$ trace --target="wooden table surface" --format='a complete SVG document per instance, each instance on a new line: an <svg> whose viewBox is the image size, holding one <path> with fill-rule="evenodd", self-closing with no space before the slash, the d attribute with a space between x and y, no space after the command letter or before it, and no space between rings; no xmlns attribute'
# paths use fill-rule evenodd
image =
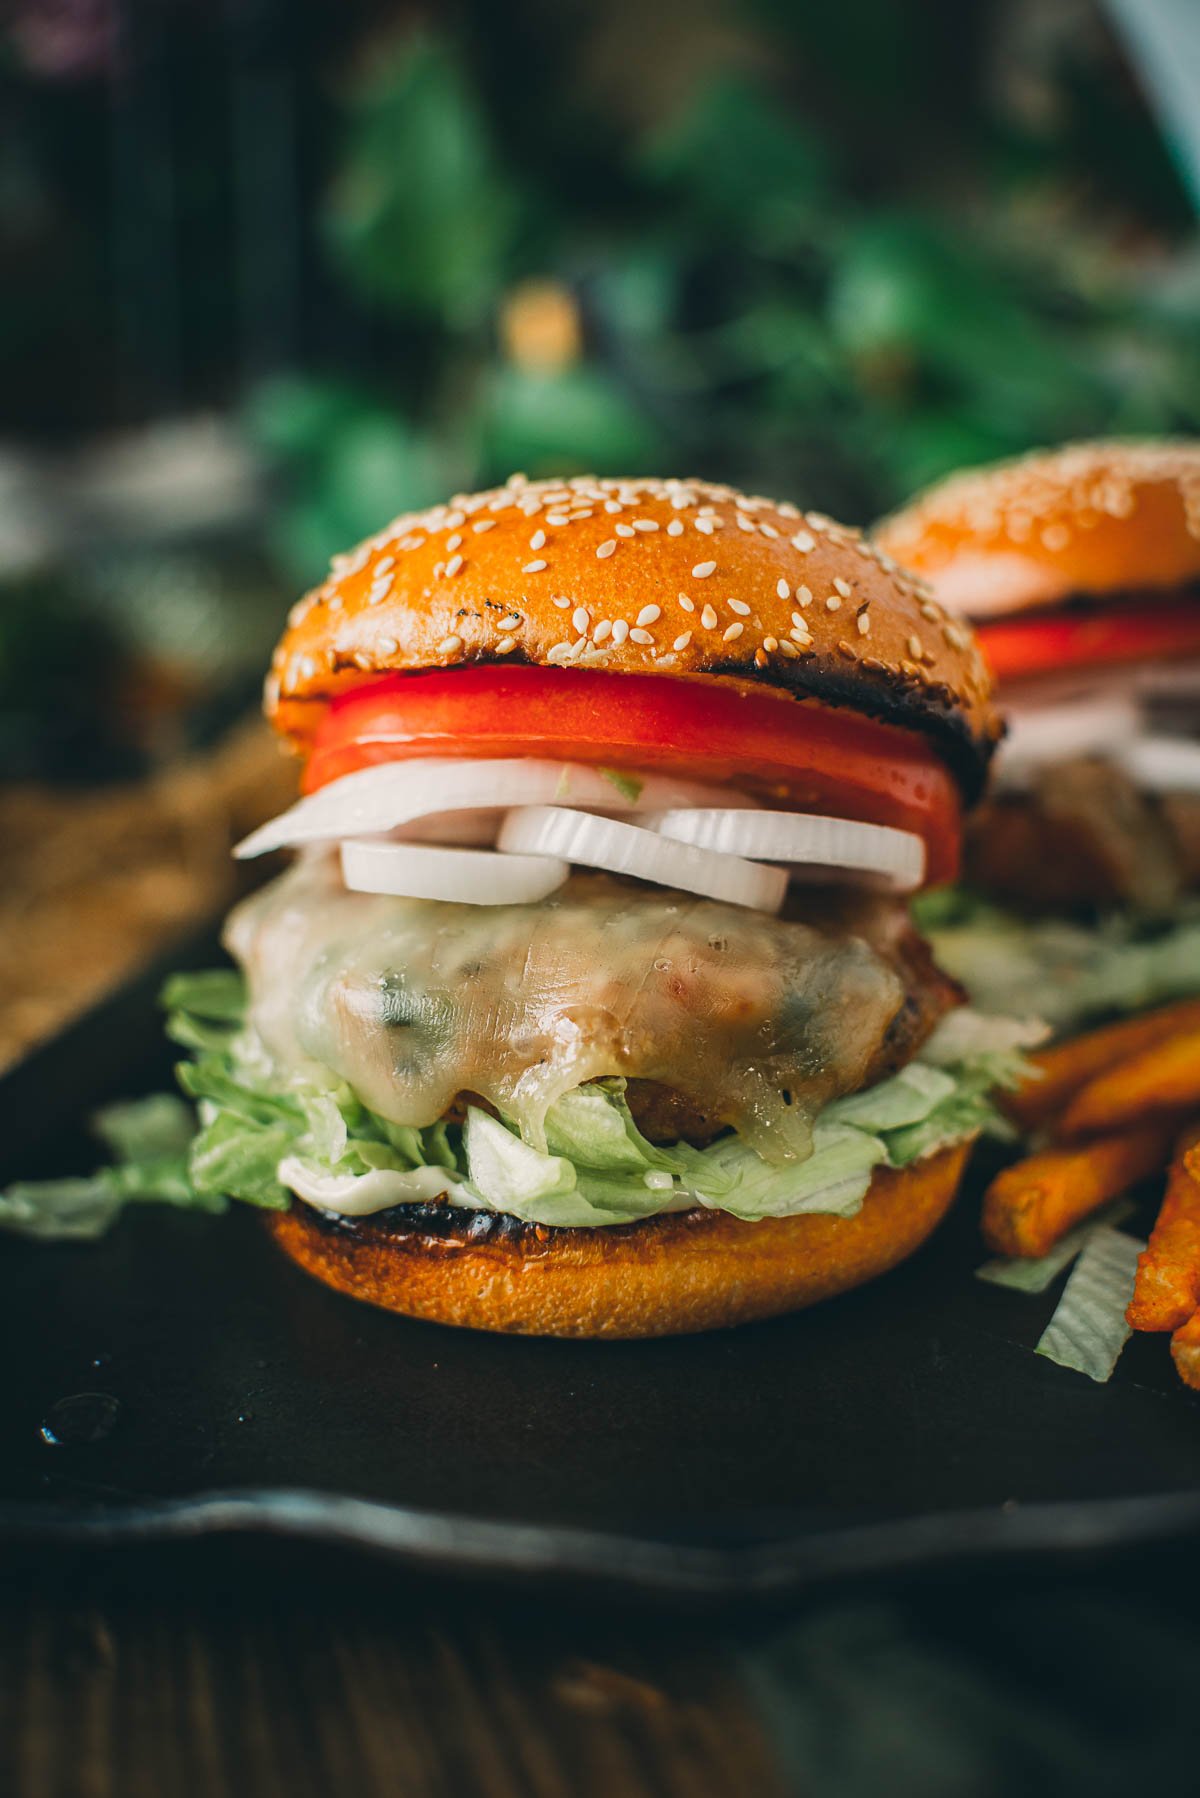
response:
<svg viewBox="0 0 1200 1798"><path fill-rule="evenodd" d="M935 1582L828 1592L770 1619L589 1608L536 1596L412 1582L361 1559L247 1545L206 1552L149 1551L81 1560L8 1561L0 1575L0 1790L6 1798L427 1798L724 1798L817 1792L843 1798L957 1798L958 1794L1123 1798L1133 1791L1194 1791L1200 1735L1197 1555L1173 1549L1101 1566L944 1575Z"/></svg>

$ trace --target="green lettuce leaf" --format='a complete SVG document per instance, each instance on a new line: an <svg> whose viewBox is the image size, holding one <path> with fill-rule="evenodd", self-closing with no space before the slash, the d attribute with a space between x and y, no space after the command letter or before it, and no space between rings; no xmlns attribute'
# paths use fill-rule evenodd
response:
<svg viewBox="0 0 1200 1798"><path fill-rule="evenodd" d="M973 1004L983 1012L1027 1013L1041 1017L1063 1035L1105 1014L1136 1011L1200 992L1200 908L1192 901L1169 920L1146 920L1130 914L1113 914L1094 924L1054 919L1025 919L957 889L922 897L913 911L941 966L965 985Z"/></svg>
<svg viewBox="0 0 1200 1798"><path fill-rule="evenodd" d="M1132 1296L1138 1256L1147 1245L1109 1227L1101 1226L1092 1232L1075 1265L1054 1314L1035 1351L1062 1366L1081 1372L1101 1384L1109 1379L1131 1331L1124 1314Z"/></svg>

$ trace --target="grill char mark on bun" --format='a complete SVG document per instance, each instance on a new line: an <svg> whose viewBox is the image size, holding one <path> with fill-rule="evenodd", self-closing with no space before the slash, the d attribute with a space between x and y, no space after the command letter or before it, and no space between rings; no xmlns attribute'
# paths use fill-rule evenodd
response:
<svg viewBox="0 0 1200 1798"><path fill-rule="evenodd" d="M1160 601L1171 589L1193 587L1200 576L1200 441L1110 441L1069 445L954 475L929 489L875 527L874 539L886 554L930 583L940 600L953 611L976 618L1054 606L1078 596L1128 603L1132 600Z"/></svg>
<svg viewBox="0 0 1200 1798"><path fill-rule="evenodd" d="M921 731L940 748L973 798L999 731L983 667L969 631L859 533L812 513L702 482L592 480L526 483L515 480L506 487L401 518L335 564L328 580L298 603L275 655L266 690L267 716L301 750L310 742L329 699L370 675L513 660L546 666L759 682Z"/></svg>

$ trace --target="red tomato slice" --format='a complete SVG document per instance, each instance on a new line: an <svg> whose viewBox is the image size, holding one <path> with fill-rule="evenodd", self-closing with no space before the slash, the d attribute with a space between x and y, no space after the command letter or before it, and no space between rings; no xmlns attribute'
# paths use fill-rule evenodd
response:
<svg viewBox="0 0 1200 1798"><path fill-rule="evenodd" d="M699 779L728 782L792 808L897 826L921 835L927 844L929 883L952 879L957 871L961 824L959 794L952 775L920 735L843 711L753 688L659 677L517 666L476 668L378 677L335 699L319 728L304 779L308 792L368 765L399 758L459 755L490 757L533 755L625 768L663 768Z"/></svg>
<svg viewBox="0 0 1200 1798"><path fill-rule="evenodd" d="M980 647L998 681L1070 669L1076 666L1140 662L1200 654L1200 605L1194 603L1099 607L1086 613L1066 612L1014 617L976 626Z"/></svg>

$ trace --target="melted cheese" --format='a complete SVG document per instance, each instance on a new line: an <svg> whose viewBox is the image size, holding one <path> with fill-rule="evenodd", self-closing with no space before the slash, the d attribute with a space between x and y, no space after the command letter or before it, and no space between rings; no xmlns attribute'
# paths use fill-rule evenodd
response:
<svg viewBox="0 0 1200 1798"><path fill-rule="evenodd" d="M595 1077L621 1075L661 1082L732 1126L769 1161L788 1161L809 1153L811 1119L828 1100L859 1087L905 993L895 968L860 936L593 875L578 875L540 904L487 908L347 892L332 857L317 852L237 908L228 924L227 943L248 977L250 1023L279 1069L312 1076L314 1063L346 1081L369 1108L393 1123L424 1126L445 1115L461 1092L478 1094L519 1126L527 1141L544 1147L544 1114L558 1096Z"/></svg>

